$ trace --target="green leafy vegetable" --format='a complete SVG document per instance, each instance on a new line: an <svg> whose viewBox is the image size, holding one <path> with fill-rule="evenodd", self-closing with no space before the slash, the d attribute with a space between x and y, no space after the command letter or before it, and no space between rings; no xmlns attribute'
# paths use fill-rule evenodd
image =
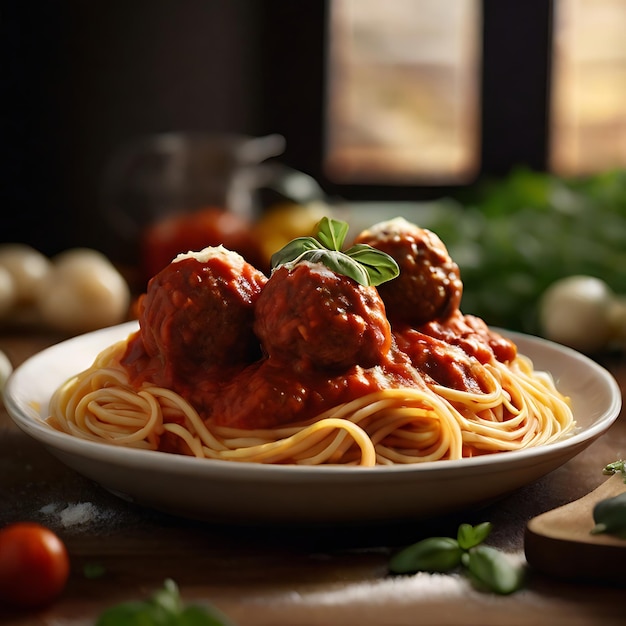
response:
<svg viewBox="0 0 626 626"><path fill-rule="evenodd" d="M619 460L605 466L603 469L603 474L608 475L613 475L617 473L621 473L625 484L626 482L626 460Z"/></svg>
<svg viewBox="0 0 626 626"><path fill-rule="evenodd" d="M488 521L475 526L468 524L460 524L457 534L457 541L462 549L467 550L483 542L491 532L493 526Z"/></svg>
<svg viewBox="0 0 626 626"><path fill-rule="evenodd" d="M341 250L348 232L349 226L346 222L327 218L323 218L318 226L317 236L320 242L327 248L331 250Z"/></svg>
<svg viewBox="0 0 626 626"><path fill-rule="evenodd" d="M457 541L448 537L431 537L411 545L396 554L390 561L389 568L395 573L409 573L418 571L445 572L452 570L460 564L463 552Z"/></svg>
<svg viewBox="0 0 626 626"><path fill-rule="evenodd" d="M604 499L596 503L592 513L595 524L591 530L591 534L609 534L621 538L626 539L626 491L614 497ZM620 473L624 483L626 484L626 461L622 459L606 465L603 469L603 474L608 475L612 475Z"/></svg>
<svg viewBox="0 0 626 626"><path fill-rule="evenodd" d="M626 539L626 491L616 496L602 500L595 505L593 511L593 517L595 524L591 531L592 534L609 534Z"/></svg>
<svg viewBox="0 0 626 626"><path fill-rule="evenodd" d="M301 237L294 239L273 255L271 259L272 269L282 265L290 267L302 261L321 263L336 273L346 276L365 286L377 286L398 276L399 268L395 260L389 255L366 244L357 244L344 251L342 249L349 227L345 222L324 217L318 225L316 237Z"/></svg>
<svg viewBox="0 0 626 626"><path fill-rule="evenodd" d="M473 582L478 586L501 595L508 595L519 589L523 583L524 573L523 568L513 565L506 555L492 547L485 545L476 545L463 555L463 562L466 567Z"/></svg>
<svg viewBox="0 0 626 626"><path fill-rule="evenodd" d="M235 626L214 608L191 605L184 606L180 597L179 590L174 580L169 579L164 582L163 588L156 591L151 598L145 601L127 602L118 605L106 610L98 619L95 626Z"/></svg>
<svg viewBox="0 0 626 626"><path fill-rule="evenodd" d="M443 537L433 537L422 540L405 548L391 557L388 567L392 573L401 574L415 573L421 571L446 573L462 566L472 582L479 588L503 595L512 593L522 586L524 578L524 568L511 562L506 555L494 548L482 544L491 532L492 525L487 522L476 525L461 524L457 532L457 538Z"/></svg>

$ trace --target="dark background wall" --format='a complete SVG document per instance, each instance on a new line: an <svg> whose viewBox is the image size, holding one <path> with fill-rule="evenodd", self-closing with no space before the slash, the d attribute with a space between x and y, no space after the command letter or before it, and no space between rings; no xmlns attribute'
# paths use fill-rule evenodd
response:
<svg viewBox="0 0 626 626"><path fill-rule="evenodd" d="M28 242L50 254L70 245L98 245L98 201L103 169L117 147L138 135L176 130L252 133L258 129L258 56L256 52L255 3L243 0L41 0L3 0L0 18L2 113L1 241L19 240Z"/></svg>

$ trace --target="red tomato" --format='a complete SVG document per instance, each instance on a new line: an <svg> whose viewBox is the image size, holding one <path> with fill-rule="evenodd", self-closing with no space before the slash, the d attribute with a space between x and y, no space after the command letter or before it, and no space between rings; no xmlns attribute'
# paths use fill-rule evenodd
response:
<svg viewBox="0 0 626 626"><path fill-rule="evenodd" d="M0 605L5 603L25 607L33 607L42 606L49 603L57 597L65 587L70 571L68 554L65 545L55 533L43 526L29 522L22 522L12 524L0 530Z"/></svg>

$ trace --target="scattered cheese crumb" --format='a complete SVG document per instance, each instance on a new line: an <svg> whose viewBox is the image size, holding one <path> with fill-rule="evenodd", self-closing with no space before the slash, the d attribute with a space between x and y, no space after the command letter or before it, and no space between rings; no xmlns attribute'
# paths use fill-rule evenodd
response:
<svg viewBox="0 0 626 626"><path fill-rule="evenodd" d="M105 520L111 517L111 513L107 511L103 511L90 502L81 502L79 503L70 503L66 505L58 504L49 504L41 507L39 512L45 515L56 517L61 525L65 528L69 528L88 524Z"/></svg>
<svg viewBox="0 0 626 626"><path fill-rule="evenodd" d="M173 262L179 262L183 260L191 258L196 260L201 263L207 263L214 258L221 258L228 262L233 267L237 269L242 269L245 264L245 259L238 253L228 249L221 245L216 246L210 246L198 251L191 251L179 254L174 258Z"/></svg>

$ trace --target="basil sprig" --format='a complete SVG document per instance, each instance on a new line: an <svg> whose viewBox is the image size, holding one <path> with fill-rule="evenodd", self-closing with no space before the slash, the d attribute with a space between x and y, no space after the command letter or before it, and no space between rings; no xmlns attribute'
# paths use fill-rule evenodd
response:
<svg viewBox="0 0 626 626"><path fill-rule="evenodd" d="M461 567L472 583L479 589L503 595L511 594L523 586L525 572L523 566L515 564L503 553L492 547L482 544L493 529L491 523L485 522L474 526L467 524L461 524L458 529L456 538L444 537L429 537L398 551L389 561L389 571L394 574L409 574L422 571L446 573Z"/></svg>
<svg viewBox="0 0 626 626"><path fill-rule="evenodd" d="M318 224L316 237L298 237L287 244L271 257L271 269L284 265L290 268L302 261L321 263L336 273L346 276L365 286L377 286L398 276L399 268L395 260L384 252L366 244L357 244L344 251L342 249L349 227L346 222L324 217Z"/></svg>
<svg viewBox="0 0 626 626"><path fill-rule="evenodd" d="M116 605L105 610L96 621L96 626L235 626L232 622L212 605L184 605L177 584L171 579L166 579L163 588L156 590L151 597L145 600L129 601Z"/></svg>

